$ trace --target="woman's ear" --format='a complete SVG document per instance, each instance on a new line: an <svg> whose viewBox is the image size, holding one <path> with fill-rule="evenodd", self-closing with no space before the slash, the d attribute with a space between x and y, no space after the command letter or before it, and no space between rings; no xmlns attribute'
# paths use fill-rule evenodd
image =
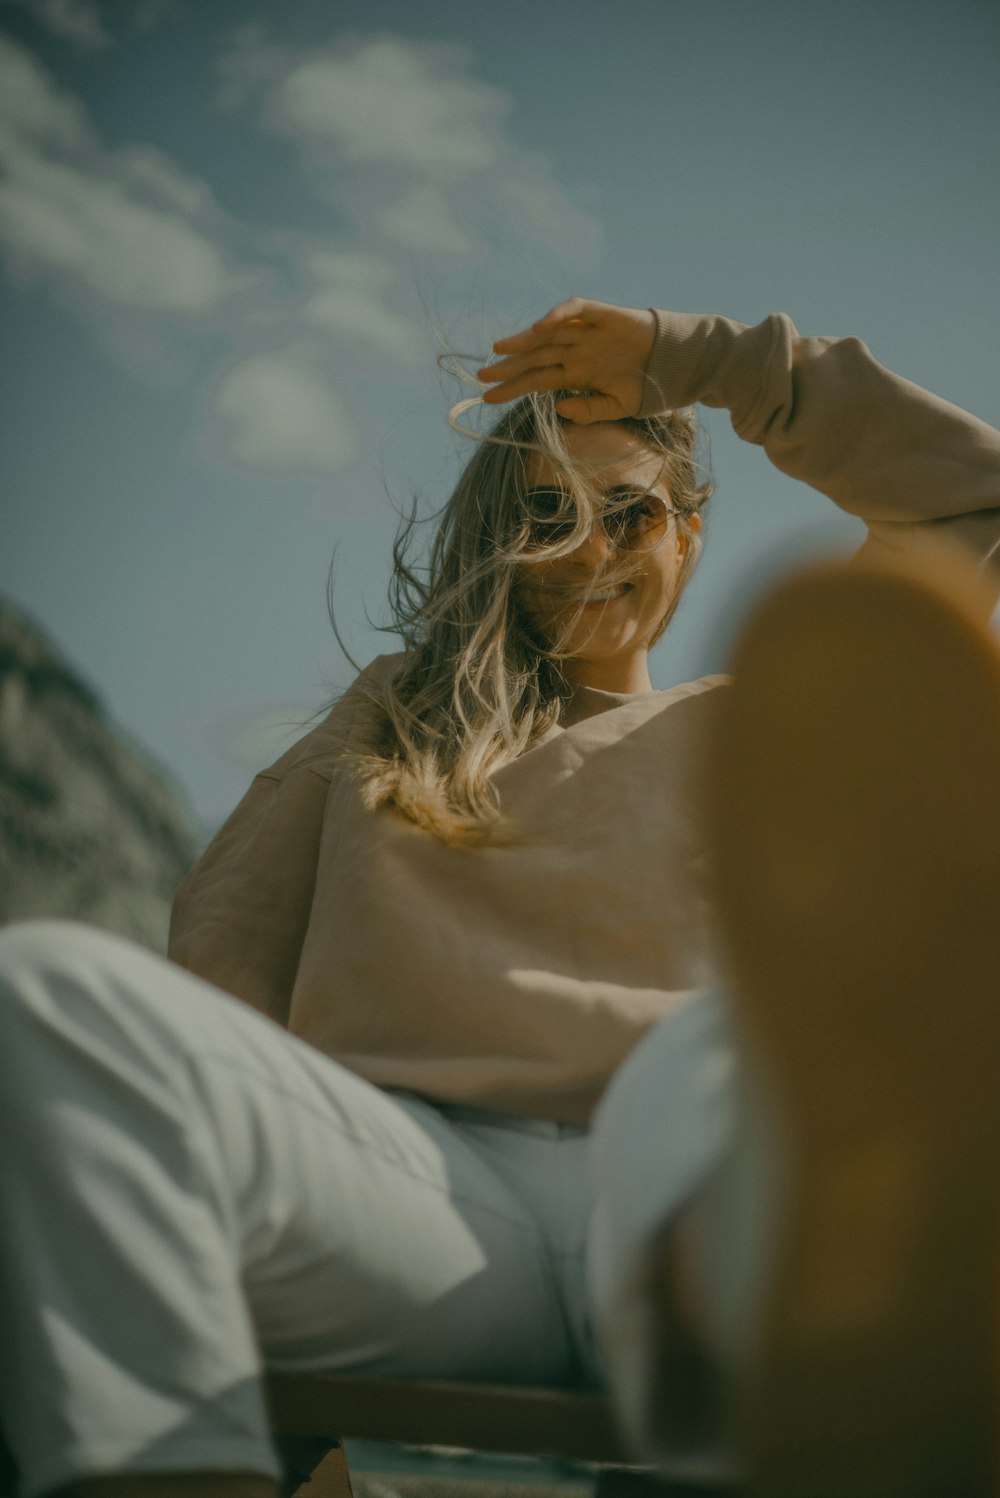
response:
<svg viewBox="0 0 1000 1498"><path fill-rule="evenodd" d="M693 512L688 518L688 523L691 530L696 533L700 533L702 526L702 518L699 512ZM684 548L686 551L689 541L689 535L683 535Z"/></svg>
<svg viewBox="0 0 1000 1498"><path fill-rule="evenodd" d="M677 535L678 555L682 555L688 548L690 537L686 529L678 529ZM687 522L691 530L697 533L702 529L702 517L698 512L694 512L687 517Z"/></svg>

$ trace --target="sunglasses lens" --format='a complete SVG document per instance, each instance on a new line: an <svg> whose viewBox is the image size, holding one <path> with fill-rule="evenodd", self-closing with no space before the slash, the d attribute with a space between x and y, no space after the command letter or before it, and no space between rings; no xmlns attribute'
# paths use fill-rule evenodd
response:
<svg viewBox="0 0 1000 1498"><path fill-rule="evenodd" d="M605 515L603 521L606 533L613 544L620 548L639 548L648 549L658 544L665 534L667 509L663 501L654 496L650 496Z"/></svg>
<svg viewBox="0 0 1000 1498"><path fill-rule="evenodd" d="M655 495L646 495L626 505L612 509L602 516L602 523L608 539L618 549L650 549L659 544L666 532L668 509L663 500ZM567 514L566 495L558 489L533 489L524 497L531 544L539 546L549 545L565 540L576 529L572 508Z"/></svg>
<svg viewBox="0 0 1000 1498"><path fill-rule="evenodd" d="M535 489L526 496L525 503L529 528L529 538L534 545L550 545L563 540L572 533L576 524L572 514L567 515L565 505L565 495L557 490Z"/></svg>

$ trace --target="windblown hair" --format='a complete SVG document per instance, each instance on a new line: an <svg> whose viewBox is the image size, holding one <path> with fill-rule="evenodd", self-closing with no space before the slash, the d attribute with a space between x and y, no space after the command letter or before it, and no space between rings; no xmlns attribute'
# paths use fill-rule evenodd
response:
<svg viewBox="0 0 1000 1498"><path fill-rule="evenodd" d="M528 395L509 406L485 435L458 426L457 414L480 401L461 401L448 413L451 426L480 443L442 511L426 562L421 567L409 560L417 522L415 511L402 524L393 548L394 572L390 586L391 630L405 642L400 667L378 685L360 684L365 730L348 754L368 808L391 804L422 828L453 846L512 841L520 834L502 815L492 774L527 751L557 720L571 689L562 671L568 637L589 597L634 575L643 567L642 555L624 551L584 585L561 588L564 622L556 639L542 640L521 603L526 581L525 564L572 552L609 504L587 482L602 465L572 457L564 437L570 422L555 409L572 391ZM627 418L618 423L661 458L679 529L686 541L673 598L655 638L666 628L701 552L700 526L693 521L713 491L695 456L697 429L692 411L672 411L645 418ZM533 454L549 461L566 496L561 516L574 530L545 546L531 536L525 502Z"/></svg>

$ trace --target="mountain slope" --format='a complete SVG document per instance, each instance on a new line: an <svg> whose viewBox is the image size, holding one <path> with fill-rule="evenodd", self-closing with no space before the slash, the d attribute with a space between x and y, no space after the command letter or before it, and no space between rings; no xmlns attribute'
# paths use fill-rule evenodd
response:
<svg viewBox="0 0 1000 1498"><path fill-rule="evenodd" d="M203 843L181 791L162 768L108 717L98 698L33 621L7 601L0 599L0 924L46 915L77 919L126 936L155 951L165 952L170 908L175 888Z"/></svg>

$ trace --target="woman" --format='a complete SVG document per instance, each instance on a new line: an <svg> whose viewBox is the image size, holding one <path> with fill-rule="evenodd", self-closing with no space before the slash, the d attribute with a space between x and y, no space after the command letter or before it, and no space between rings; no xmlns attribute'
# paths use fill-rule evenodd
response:
<svg viewBox="0 0 1000 1498"><path fill-rule="evenodd" d="M0 1386L0 1418L22 1469L23 1492L272 1494L279 1469L268 1438L259 1379L261 1365L537 1383L602 1383L609 1374L639 1436L655 1442L656 1349L648 1331L680 1316L728 1356L738 1357L760 1249L745 1213L735 1240L718 1223L771 1158L767 1122L751 1131L749 1161L727 1155L729 1021L713 985L717 950L693 778L729 696L720 677L653 692L646 661L697 558L707 486L698 479L688 405L727 406L738 434L866 520L879 545L918 547L928 522L986 553L1000 536L1000 439L993 430L880 368L857 340L802 339L781 314L752 329L725 319L624 309L575 299L495 349L505 357L482 371L487 403L521 397L475 454L445 512L425 579L397 562L401 655L375 661L323 723L258 778L176 894L168 964L119 940L67 923L33 923L2 933L5 1176L11 1233L2 1290L18 1371ZM918 632L958 607L919 587ZM603 1096L593 1175L588 1165L591 1120Z"/></svg>

